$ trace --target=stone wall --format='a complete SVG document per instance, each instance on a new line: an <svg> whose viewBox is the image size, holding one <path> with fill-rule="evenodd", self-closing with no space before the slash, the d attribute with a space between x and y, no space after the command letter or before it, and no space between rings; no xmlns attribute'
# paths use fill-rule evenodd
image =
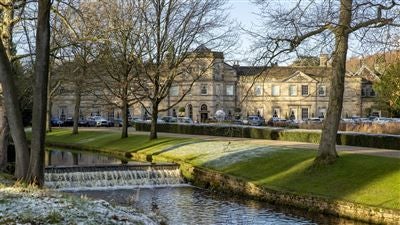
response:
<svg viewBox="0 0 400 225"><path fill-rule="evenodd" d="M192 166L189 164L181 163L182 174L191 182L195 185L225 193L230 194L249 197L259 200L266 201L273 204L291 206L319 213L377 224L400 224L400 211L379 208L362 205L354 203L336 200L331 200L326 198L315 196L305 196L294 193L277 191L260 187L250 182L245 181L239 178L224 174L218 172Z"/></svg>

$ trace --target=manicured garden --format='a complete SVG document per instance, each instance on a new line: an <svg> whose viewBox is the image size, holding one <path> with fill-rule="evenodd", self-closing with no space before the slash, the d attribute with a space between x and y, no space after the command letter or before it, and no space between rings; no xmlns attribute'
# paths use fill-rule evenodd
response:
<svg viewBox="0 0 400 225"><path fill-rule="evenodd" d="M130 153L137 153L145 155L150 155L153 160L165 160L186 162L196 166L214 170L236 176L273 190L294 192L303 195L314 195L321 196L331 199L337 199L379 207L400 210L400 159L372 156L341 153L338 161L333 165L316 168L312 166L315 150L311 150L287 148L280 148L268 146L259 141L246 140L230 141L205 141L201 139L187 138L161 137L157 140L149 141L148 136L138 135L132 135L128 138L121 140L118 133L101 131L81 131L79 135L72 135L70 130L59 129L47 135L47 145L70 147L78 149L107 152L116 155L130 156Z"/></svg>

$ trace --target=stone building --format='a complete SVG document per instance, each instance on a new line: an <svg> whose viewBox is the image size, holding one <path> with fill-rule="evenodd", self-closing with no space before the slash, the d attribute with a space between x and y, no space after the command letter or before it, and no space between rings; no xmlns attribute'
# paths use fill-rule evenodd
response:
<svg viewBox="0 0 400 225"><path fill-rule="evenodd" d="M249 115L260 115L267 119L274 116L283 118L302 119L302 120L313 117L325 117L328 105L330 85L329 79L332 69L329 65L327 55L320 55L320 66L282 66L262 67L230 65L225 62L223 53L213 51L202 46L195 54L203 54L199 58L203 63L193 64L190 72L195 73L201 70L205 71L204 75L194 83L190 91L181 101L168 111L161 112L159 116L187 116L196 121L205 121L213 117L217 110L223 110L230 119L239 112L242 117ZM373 82L379 80L379 76L365 66L354 72L347 72L345 80L345 90L342 117L357 116L367 116L373 112L381 114L380 110L376 106L375 93L372 88ZM120 110L90 95L83 96L81 107L81 116L85 117L93 115L100 115L108 119L119 118L121 114ZM73 109L73 96L67 89L62 89L61 94L54 97L52 110L53 116L63 118L72 117ZM170 90L168 97L160 104L160 108L166 108L174 104L183 94L189 90L190 84L183 76L175 81ZM132 106L129 111L130 117L148 117L151 108L149 103L143 106L138 104ZM205 61L208 66L203 66Z"/></svg>

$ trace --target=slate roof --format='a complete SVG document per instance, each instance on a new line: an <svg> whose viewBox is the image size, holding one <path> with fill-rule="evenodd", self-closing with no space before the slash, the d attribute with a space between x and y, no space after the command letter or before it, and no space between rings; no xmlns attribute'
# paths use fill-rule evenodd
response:
<svg viewBox="0 0 400 225"><path fill-rule="evenodd" d="M281 79L288 77L294 73L300 71L312 77L316 77L329 76L332 71L332 67L320 67L318 66L306 67L276 66L272 67L250 66L232 66L236 69L238 76L255 76L261 73L265 76Z"/></svg>

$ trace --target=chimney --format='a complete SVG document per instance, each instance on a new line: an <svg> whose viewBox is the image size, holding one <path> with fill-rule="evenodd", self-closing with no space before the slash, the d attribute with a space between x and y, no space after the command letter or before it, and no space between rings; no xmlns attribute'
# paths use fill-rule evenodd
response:
<svg viewBox="0 0 400 225"><path fill-rule="evenodd" d="M328 66L328 61L329 57L328 54L320 54L319 60L320 58L320 67L324 67Z"/></svg>
<svg viewBox="0 0 400 225"><path fill-rule="evenodd" d="M240 67L239 60L235 60L233 64L233 67L236 68Z"/></svg>

